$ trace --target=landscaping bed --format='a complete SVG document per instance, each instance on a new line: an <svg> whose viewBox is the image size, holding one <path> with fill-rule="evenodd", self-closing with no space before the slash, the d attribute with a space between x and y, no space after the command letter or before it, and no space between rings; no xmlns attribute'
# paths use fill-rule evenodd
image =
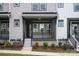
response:
<svg viewBox="0 0 79 59"><path fill-rule="evenodd" d="M3 41L5 42L0 42L0 50L22 50L23 44L22 42L15 42Z"/></svg>
<svg viewBox="0 0 79 59"><path fill-rule="evenodd" d="M62 48L50 48L50 47L45 49L42 47L38 47L40 48L33 48L32 51L45 52L53 52L66 53L76 53L76 51L69 49L65 50Z"/></svg>
<svg viewBox="0 0 79 59"><path fill-rule="evenodd" d="M46 52L54 52L67 53L76 53L76 52L72 46L68 44L62 44L60 41L58 45L52 44L50 45L52 46L48 46L48 43L46 42L43 43L43 46L40 46L38 42L33 46L32 52L33 51Z"/></svg>

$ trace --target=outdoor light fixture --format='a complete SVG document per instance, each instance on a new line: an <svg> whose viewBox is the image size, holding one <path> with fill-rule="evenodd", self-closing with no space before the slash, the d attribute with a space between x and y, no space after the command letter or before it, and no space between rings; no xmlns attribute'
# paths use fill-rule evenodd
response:
<svg viewBox="0 0 79 59"><path fill-rule="evenodd" d="M38 18L38 20L41 20L41 18Z"/></svg>

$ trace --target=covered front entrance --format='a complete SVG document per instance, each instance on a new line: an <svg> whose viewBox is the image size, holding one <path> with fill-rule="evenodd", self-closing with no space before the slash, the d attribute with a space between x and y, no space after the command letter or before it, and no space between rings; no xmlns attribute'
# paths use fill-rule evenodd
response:
<svg viewBox="0 0 79 59"><path fill-rule="evenodd" d="M70 24L70 34L75 36L75 37L79 42L79 21L71 21Z"/></svg>
<svg viewBox="0 0 79 59"><path fill-rule="evenodd" d="M30 38L34 40L40 40L38 41L43 40L55 40L56 34L56 20L49 18L44 19L46 18L40 18L40 21L39 18L26 18L22 21L24 21L23 25L24 23L24 31L23 29L24 33L24 36L23 34L24 38Z"/></svg>
<svg viewBox="0 0 79 59"><path fill-rule="evenodd" d="M39 39L52 39L53 38L52 34L53 36L52 26L53 26L52 23L53 22L29 22L26 20L24 20L25 24L24 31L24 37L26 38ZM53 28L54 28L55 27L53 27Z"/></svg>
<svg viewBox="0 0 79 59"><path fill-rule="evenodd" d="M24 42L27 44L24 44L24 45L27 45L30 44L30 40L31 40L31 45L33 41L56 41L56 19L57 19L57 14L56 13L41 12L39 13L37 12L35 13L33 12L33 13L31 13L29 12L27 13L25 12L25 13L23 13L23 38L24 38ZM28 42L29 42L29 43ZM28 44L27 43L28 43Z"/></svg>
<svg viewBox="0 0 79 59"><path fill-rule="evenodd" d="M9 40L9 18L10 12L0 12L0 40Z"/></svg>
<svg viewBox="0 0 79 59"><path fill-rule="evenodd" d="M75 38L79 41L78 36L79 38L79 18L68 18L68 30L67 28L68 33L68 37L69 39L72 35L76 37Z"/></svg>
<svg viewBox="0 0 79 59"><path fill-rule="evenodd" d="M0 40L9 40L9 19L0 19Z"/></svg>
<svg viewBox="0 0 79 59"><path fill-rule="evenodd" d="M68 31L67 29L68 33L68 40L71 45L77 50L79 50L79 18L68 18Z"/></svg>

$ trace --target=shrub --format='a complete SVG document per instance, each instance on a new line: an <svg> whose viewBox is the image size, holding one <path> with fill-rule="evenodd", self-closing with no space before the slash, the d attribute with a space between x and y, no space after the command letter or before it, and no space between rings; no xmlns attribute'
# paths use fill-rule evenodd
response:
<svg viewBox="0 0 79 59"><path fill-rule="evenodd" d="M39 43L37 41L35 44L35 47L39 47Z"/></svg>
<svg viewBox="0 0 79 59"><path fill-rule="evenodd" d="M44 48L47 48L48 47L48 43L46 42L44 42L43 45Z"/></svg>
<svg viewBox="0 0 79 59"><path fill-rule="evenodd" d="M4 48L4 42L0 42L0 48Z"/></svg>
<svg viewBox="0 0 79 59"><path fill-rule="evenodd" d="M58 44L59 47L62 47L62 43L60 41Z"/></svg>
<svg viewBox="0 0 79 59"><path fill-rule="evenodd" d="M54 48L55 46L55 44L51 44L51 47Z"/></svg>
<svg viewBox="0 0 79 59"><path fill-rule="evenodd" d="M57 45L54 47L59 48L59 46Z"/></svg>
<svg viewBox="0 0 79 59"><path fill-rule="evenodd" d="M72 46L69 44L64 44L63 47L64 50L70 49L73 50L74 49L73 46Z"/></svg>
<svg viewBox="0 0 79 59"><path fill-rule="evenodd" d="M11 47L12 46L10 42L9 41L5 41L4 43L4 47Z"/></svg>
<svg viewBox="0 0 79 59"><path fill-rule="evenodd" d="M22 48L23 47L23 43L21 42L13 42L12 47L15 48Z"/></svg>
<svg viewBox="0 0 79 59"><path fill-rule="evenodd" d="M74 47L70 45L68 45L68 48L72 50L74 49Z"/></svg>

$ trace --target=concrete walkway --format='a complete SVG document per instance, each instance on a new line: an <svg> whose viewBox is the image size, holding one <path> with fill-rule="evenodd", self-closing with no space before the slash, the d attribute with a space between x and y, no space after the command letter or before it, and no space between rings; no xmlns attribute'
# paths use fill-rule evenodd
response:
<svg viewBox="0 0 79 59"><path fill-rule="evenodd" d="M28 54L33 55L37 55L50 56L79 56L79 53L60 53L48 52L40 52L28 51L24 50L20 51L12 50L0 50L0 53L8 53L21 54Z"/></svg>

